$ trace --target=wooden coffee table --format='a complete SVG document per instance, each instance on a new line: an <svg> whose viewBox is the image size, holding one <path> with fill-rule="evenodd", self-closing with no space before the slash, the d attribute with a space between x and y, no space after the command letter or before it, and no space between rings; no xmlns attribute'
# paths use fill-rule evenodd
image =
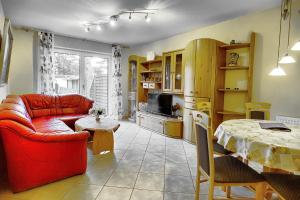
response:
<svg viewBox="0 0 300 200"><path fill-rule="evenodd" d="M91 116L87 116L76 121L75 124L75 130L77 131L81 131L85 130L94 132L93 137L93 143L92 147L94 156L95 155L101 153L99 152L108 151L113 151L114 147L114 140L113 133L120 127L120 123L117 121L113 120L109 118L103 118L99 121L95 121L95 117Z"/></svg>

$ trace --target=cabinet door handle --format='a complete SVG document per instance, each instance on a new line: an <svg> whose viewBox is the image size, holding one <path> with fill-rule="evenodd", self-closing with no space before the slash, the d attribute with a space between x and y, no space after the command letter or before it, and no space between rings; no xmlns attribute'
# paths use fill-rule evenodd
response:
<svg viewBox="0 0 300 200"><path fill-rule="evenodd" d="M190 91L190 93L193 93L193 91Z"/></svg>

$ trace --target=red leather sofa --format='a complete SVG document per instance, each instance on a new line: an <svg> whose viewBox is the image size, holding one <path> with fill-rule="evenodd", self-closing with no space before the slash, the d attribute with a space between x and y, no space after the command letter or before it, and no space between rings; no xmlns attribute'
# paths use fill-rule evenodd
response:
<svg viewBox="0 0 300 200"><path fill-rule="evenodd" d="M87 115L88 111L92 107L93 101L79 95L51 96L38 94L29 94L18 96L8 96L0 105L0 155L0 160L3 169L3 162L6 169L10 186L13 192L19 192L71 176L84 173L87 166L87 140L90 134L84 131L80 132L74 132L74 124L76 120Z"/></svg>

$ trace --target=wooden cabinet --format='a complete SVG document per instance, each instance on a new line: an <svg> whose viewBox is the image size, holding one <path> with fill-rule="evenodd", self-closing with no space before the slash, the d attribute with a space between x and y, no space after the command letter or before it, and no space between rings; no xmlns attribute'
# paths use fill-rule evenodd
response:
<svg viewBox="0 0 300 200"><path fill-rule="evenodd" d="M183 57L183 53L182 49L177 51L169 52L163 54L163 92L174 93L183 93L183 84L184 76Z"/></svg>
<svg viewBox="0 0 300 200"><path fill-rule="evenodd" d="M184 123L183 130L184 134L183 135L184 140L186 140L190 142L195 143L195 137L193 129L193 118L192 113L194 110L186 108L184 109L183 118L183 125Z"/></svg>
<svg viewBox="0 0 300 200"><path fill-rule="evenodd" d="M195 77L196 59L196 50L197 44L196 40L194 40L190 42L185 49L185 53L184 51L185 57L185 76L184 91L184 95L187 96L194 96L195 87Z"/></svg>
<svg viewBox="0 0 300 200"><path fill-rule="evenodd" d="M182 138L182 134L183 124L181 120L177 120L175 119L173 120L166 120L164 124L164 134L170 137L177 138Z"/></svg>
<svg viewBox="0 0 300 200"><path fill-rule="evenodd" d="M195 82L194 80L195 85L194 96L197 97L210 97L211 95L211 84L213 64L213 56L215 53L216 41L211 39L200 39L198 40L197 41L196 62L195 77Z"/></svg>
<svg viewBox="0 0 300 200"><path fill-rule="evenodd" d="M197 39L199 40L194 40L190 42L187 46L185 50L185 84L184 95L186 96L201 97L210 97L211 93L211 82L214 58L213 57L216 52L216 41L211 39Z"/></svg>
<svg viewBox="0 0 300 200"><path fill-rule="evenodd" d="M182 128L183 124L182 120L180 120L175 118L171 118L159 115L152 114L144 112L137 112L137 117L136 121L138 125L145 128L156 132L161 134L165 134L167 136L175 138L182 138Z"/></svg>

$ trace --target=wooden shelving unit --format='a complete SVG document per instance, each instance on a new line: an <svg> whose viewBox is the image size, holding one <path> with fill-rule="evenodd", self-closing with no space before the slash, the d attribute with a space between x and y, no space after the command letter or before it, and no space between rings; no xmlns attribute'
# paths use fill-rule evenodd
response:
<svg viewBox="0 0 300 200"><path fill-rule="evenodd" d="M251 46L251 43L239 43L237 44L228 44L220 46L220 48L223 48L227 50L238 49L243 48L247 48Z"/></svg>
<svg viewBox="0 0 300 200"><path fill-rule="evenodd" d="M138 68L138 74L137 72L138 79L137 83L138 83L137 87L139 92L138 98L138 102L147 102L148 96L148 92L151 91L161 91L162 87L162 58L161 56L157 56L155 60L149 61L145 61L141 62Z"/></svg>
<svg viewBox="0 0 300 200"><path fill-rule="evenodd" d="M225 67L220 67L221 70L249 70L249 66L227 66Z"/></svg>
<svg viewBox="0 0 300 200"><path fill-rule="evenodd" d="M145 61L141 63L141 64L145 66L146 65L158 64L156 63L161 64L162 62L162 58L163 57L160 56L156 57L156 59L151 61Z"/></svg>
<svg viewBox="0 0 300 200"><path fill-rule="evenodd" d="M218 111L217 113L221 115L226 115L241 116L245 116L246 114L247 113L238 112L228 111L224 110L222 111Z"/></svg>
<svg viewBox="0 0 300 200"><path fill-rule="evenodd" d="M213 130L223 121L231 119L245 118L245 103L251 101L252 97L253 68L254 61L254 57L255 41L256 34L253 32L250 37L250 42L248 42L237 44L223 44L218 47L218 60L219 58L216 74L215 94L213 124ZM229 66L230 57L230 53L234 52L239 54L238 62L236 66ZM233 89L238 88L240 89Z"/></svg>
<svg viewBox="0 0 300 200"><path fill-rule="evenodd" d="M227 89L218 89L219 92L237 92L235 93L243 92L241 93L245 92L248 92L248 90L241 90Z"/></svg>

